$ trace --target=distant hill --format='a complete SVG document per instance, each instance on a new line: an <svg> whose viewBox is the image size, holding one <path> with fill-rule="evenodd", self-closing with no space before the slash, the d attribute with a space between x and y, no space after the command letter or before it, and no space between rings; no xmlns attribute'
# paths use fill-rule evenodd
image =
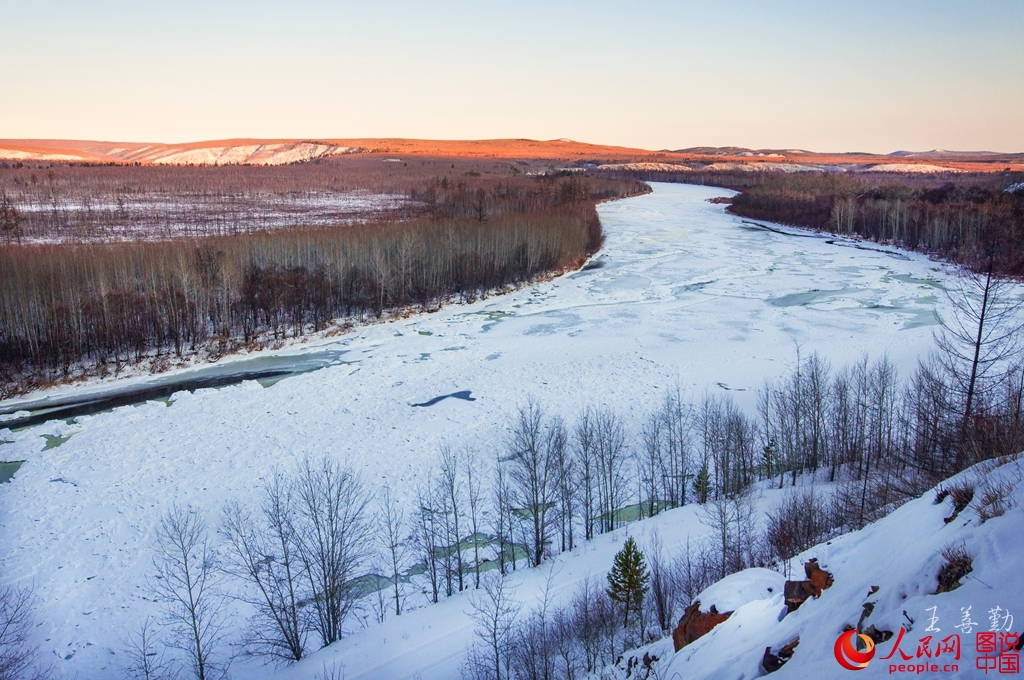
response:
<svg viewBox="0 0 1024 680"><path fill-rule="evenodd" d="M697 147L657 151L625 147L589 144L566 139L547 140L513 139L474 140L424 140L397 138L353 138L349 139L226 139L175 144L76 140L0 139L0 161L15 162L139 163L146 165L278 165L359 154L387 154L391 156L486 158L505 160L537 160L564 163L594 162L598 164L630 163L691 165L696 169L725 170L792 170L793 165L807 166L807 170L817 170L823 167L855 171L868 170L885 163L885 171L900 171L900 164L924 166L907 170L917 172L1024 170L1024 153L974 152L935 150L922 152L898 151L888 154L872 154L860 152L821 153L797 149L751 149L740 147Z"/></svg>
<svg viewBox="0 0 1024 680"><path fill-rule="evenodd" d="M929 151L917 152L901 150L890 153L889 156L903 158L939 159L952 158L969 159L967 158L988 159L996 157L1013 156L1020 157L1024 154L1002 154L997 152L987 151L952 151L940 149L936 149Z"/></svg>
<svg viewBox="0 0 1024 680"><path fill-rule="evenodd" d="M565 139L542 141L522 139L455 141L384 138L374 139L289 140L285 139L231 139L178 144L109 142L73 140L0 140L0 160L197 165L245 164L250 165L276 165L356 153L383 153L395 155L547 159L566 161L588 158L628 160L659 157L666 154L639 149L587 144Z"/></svg>

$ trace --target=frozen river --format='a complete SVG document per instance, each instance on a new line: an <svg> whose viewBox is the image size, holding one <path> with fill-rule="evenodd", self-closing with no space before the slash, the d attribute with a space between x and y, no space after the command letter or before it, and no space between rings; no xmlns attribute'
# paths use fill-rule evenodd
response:
<svg viewBox="0 0 1024 680"><path fill-rule="evenodd" d="M27 460L11 482L0 486L0 582L33 584L39 600L40 642L62 672L85 679L111 677L124 661L121 639L147 615L156 612L146 587L155 522L174 499L214 514L226 499L250 499L263 473L307 453L330 452L350 459L372 485L385 480L406 496L433 464L441 440L472 444L490 461L515 407L530 398L570 418L585 405L606 405L638 420L675 384L697 398L704 390L729 391L745 409L754 407L756 388L794 366L798 348L804 356L816 351L836 365L886 352L905 374L929 347L946 272L927 258L744 221L706 200L726 190L682 185L656 185L652 195L602 205L599 209L607 235L606 247L585 270L510 294L386 324L375 325L306 350L306 360L321 351L344 357L343 362L264 386L252 380L230 387L176 393L169 401L153 401L17 431L0 430L0 460Z"/></svg>

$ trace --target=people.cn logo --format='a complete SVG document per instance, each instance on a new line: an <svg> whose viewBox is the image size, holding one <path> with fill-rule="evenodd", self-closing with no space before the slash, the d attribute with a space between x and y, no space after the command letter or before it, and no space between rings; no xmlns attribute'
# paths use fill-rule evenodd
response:
<svg viewBox="0 0 1024 680"><path fill-rule="evenodd" d="M834 649L835 657L839 664L849 670L861 670L867 667L875 653L875 642L868 635L860 634L853 630L845 632L838 637ZM865 647L864 651L857 650L854 643L854 636L858 637Z"/></svg>

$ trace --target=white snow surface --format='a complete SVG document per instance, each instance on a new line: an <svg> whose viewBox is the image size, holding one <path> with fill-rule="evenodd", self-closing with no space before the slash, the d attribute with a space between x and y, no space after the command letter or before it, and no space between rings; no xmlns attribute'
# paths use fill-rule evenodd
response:
<svg viewBox="0 0 1024 680"><path fill-rule="evenodd" d="M571 418L586 404L611 406L635 422L677 384L697 398L704 389L729 390L743 408L754 409L756 388L794 365L798 345L804 357L815 350L836 364L885 353L906 373L929 347L946 272L926 258L793 230L772 230L732 217L706 199L732 193L716 188L658 184L653 194L599 206L608 242L589 268L509 294L361 330L323 345L347 350L348 363L289 378L264 389L257 382L175 395L169 404L153 402L16 432L0 429L2 459L27 461L9 484L0 485L0 582L32 585L36 591L39 642L64 677L112 678L125 663L123 638L147 616L158 614L148 588L155 524L173 502L193 504L214 522L222 503L233 498L252 505L261 479L277 465L288 470L305 453L330 452L356 466L370 487L385 482L407 499L434 464L441 441L474 444L485 464L491 461L515 407L531 396L555 413ZM464 595L356 633L324 654L345 660L348 678L452 678L472 631ZM554 583L567 594L588 572L602 578L625 534L621 531L556 561ZM664 543L669 550L698 526L693 508L680 509L641 526L683 527ZM517 574L523 599L529 599L545 581L543 570ZM320 653L281 677L310 677L320 669ZM430 407L411 406L459 390L472 390L473 401L448 398ZM268 676L273 669L239 663L234 677ZM44 435L71 437L44 452ZM827 567L842 564L825 554Z"/></svg>
<svg viewBox="0 0 1024 680"><path fill-rule="evenodd" d="M42 235L29 234L21 240L25 243L69 243L160 240L201 236L232 235L289 228L349 224L380 217L417 204L402 195L356 191L312 193L306 195L263 194L246 196L205 195L168 197L150 194L132 196L121 204L84 197L64 198L48 203L13 200L14 206L23 213L51 213L69 225L59 229L44 229Z"/></svg>
<svg viewBox="0 0 1024 680"><path fill-rule="evenodd" d="M669 172L688 171L693 169L690 166L679 164L655 162L636 162L634 163L616 163L599 165L597 169L604 170L641 171L656 171Z"/></svg>
<svg viewBox="0 0 1024 680"><path fill-rule="evenodd" d="M0 148L0 160L17 161L31 160L38 161L77 161L82 160L82 156L56 153L48 153L32 152L14 149Z"/></svg>
<svg viewBox="0 0 1024 680"><path fill-rule="evenodd" d="M701 602L700 610L707 613L713 604L719 613L723 613L737 610L751 601L773 599L783 592L785 577L779 572L763 568L752 568L725 577L701 592L696 599ZM770 496L778 496L769 492Z"/></svg>
<svg viewBox="0 0 1024 680"><path fill-rule="evenodd" d="M851 674L836 662L833 648L845 625L856 627L866 601L875 603L873 612L862 624L894 632L893 638L877 646L875 656L857 678L889 677L891 664L957 663L958 672L909 672L920 677L981 678L987 675L976 667L975 632L992 630L991 611L997 607L1011 617L1007 631L1020 633L1024 619L1024 595L1019 572L1024 556L1019 527L1024 526L1024 467L1020 458L1000 464L989 461L963 472L948 484L964 481L975 485L975 501L950 524L943 521L953 513L950 499L936 505L934 492L925 493L874 524L810 549L793 561L794 573L801 573L800 563L813 557L836 579L832 587L786 616L782 594L748 596L732 617L675 655L670 641L651 644L651 652L660 656L657 677L736 680L761 676L760 662L767 647L777 650L799 637L794 657L771 678L846 678ZM972 570L955 590L936 595L938 573L945 562L940 552L947 546L963 546L973 558ZM1006 514L982 522L976 510L985 490L1003 485L1011 487ZM936 643L952 634L960 634L961 652L959 663L948 654L933 658L916 656L920 639L930 635L929 651L934 654ZM754 569L736 573L707 590L719 589L728 580L735 594L744 588L755 592L764 570ZM913 659L906 661L898 651L890 659L901 626L909 627L898 647ZM967 606L974 627L961 627Z"/></svg>
<svg viewBox="0 0 1024 680"><path fill-rule="evenodd" d="M763 162L755 163L733 162L718 162L704 166L702 170L755 172L778 172L789 173L812 172L844 172L845 168L834 165L818 165L780 162Z"/></svg>
<svg viewBox="0 0 1024 680"><path fill-rule="evenodd" d="M309 161L320 157L350 153L352 149L334 145L309 142L283 143L258 144L200 148L180 151L157 158L152 161L157 164L182 165L194 164L201 165L224 165L235 164L258 165L277 165Z"/></svg>
<svg viewBox="0 0 1024 680"><path fill-rule="evenodd" d="M930 164L896 163L890 163L888 164L880 164L874 165L864 168L865 171L876 172L919 173L929 174L936 173L961 173L965 171L955 168Z"/></svg>

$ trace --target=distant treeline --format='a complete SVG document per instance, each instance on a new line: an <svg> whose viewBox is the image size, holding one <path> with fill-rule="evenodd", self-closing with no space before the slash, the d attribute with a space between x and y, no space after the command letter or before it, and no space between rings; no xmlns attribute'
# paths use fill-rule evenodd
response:
<svg viewBox="0 0 1024 680"><path fill-rule="evenodd" d="M138 243L0 246L0 394L12 394L43 381L66 378L92 366L101 372L162 354L182 355L203 348L217 354L262 338L277 339L323 329L332 319L375 315L412 306L432 308L451 298L470 299L543 275L578 266L602 245L603 236L593 200L643 191L641 183L571 178L520 179L471 185L441 177L419 190L428 212L416 219L338 227L302 228L219 237Z"/></svg>
<svg viewBox="0 0 1024 680"><path fill-rule="evenodd" d="M649 191L637 180L591 179L584 183L566 181L567 175L525 164L467 159L418 159L408 162L388 162L378 157L347 157L338 160L269 167L68 166L34 167L0 164L0 243L25 241L96 242L112 239L165 240L170 237L236 234L282 227L335 225L357 221L420 217L466 217L542 211L587 197L594 201Z"/></svg>
<svg viewBox="0 0 1024 680"><path fill-rule="evenodd" d="M1015 277L1024 276L1024 189L1005 191L1024 180L1020 173L929 176L883 174L707 172L657 173L627 173L648 181L669 181L722 186L739 191L728 210L736 215L894 244L975 268L986 268L991 257L996 273Z"/></svg>

